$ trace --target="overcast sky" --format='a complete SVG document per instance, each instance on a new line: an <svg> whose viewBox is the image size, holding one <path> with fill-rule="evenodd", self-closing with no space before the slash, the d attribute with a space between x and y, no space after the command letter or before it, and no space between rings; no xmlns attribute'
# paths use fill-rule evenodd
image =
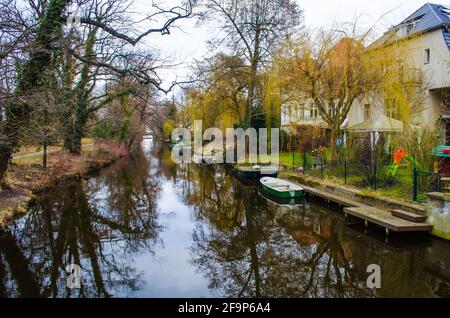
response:
<svg viewBox="0 0 450 318"><path fill-rule="evenodd" d="M355 17L359 17L361 27L370 27L376 24L376 29L379 33L383 33L391 26L397 24L425 4L425 1L415 0L343 0L339 1L333 0L296 0L303 10L305 26L311 29L330 26L335 22L342 23L354 21ZM175 68L161 72L168 87L175 78L180 80L187 75L188 71L187 65L195 59L199 59L208 53L205 42L217 33L213 26L207 26L197 27L194 20L184 20L179 23L181 30L174 29L171 35L167 36L154 35L146 39L145 45L159 50L162 56L169 57L171 61L183 64ZM146 0L137 0L138 7L145 8L150 1ZM450 7L450 0L438 0L434 2ZM173 2L178 0L166 0L161 3Z"/></svg>

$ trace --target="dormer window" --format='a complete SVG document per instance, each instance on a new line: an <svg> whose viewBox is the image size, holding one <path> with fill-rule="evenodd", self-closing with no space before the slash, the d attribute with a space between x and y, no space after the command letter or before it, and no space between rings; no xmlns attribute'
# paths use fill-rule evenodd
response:
<svg viewBox="0 0 450 318"><path fill-rule="evenodd" d="M430 64L431 60L431 51L428 47L426 50L425 48L424 55L424 64Z"/></svg>
<svg viewBox="0 0 450 318"><path fill-rule="evenodd" d="M414 27L414 22L412 23L408 23L406 26L406 31L408 35L412 32L410 31L413 31Z"/></svg>
<svg viewBox="0 0 450 318"><path fill-rule="evenodd" d="M416 26L421 20L424 16L425 15L422 15L410 20L403 23L405 29L406 35L409 35L413 33Z"/></svg>

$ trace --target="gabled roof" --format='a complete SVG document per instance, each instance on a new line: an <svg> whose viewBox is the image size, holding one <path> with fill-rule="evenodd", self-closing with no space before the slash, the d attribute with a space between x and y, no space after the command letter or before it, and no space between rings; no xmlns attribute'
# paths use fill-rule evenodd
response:
<svg viewBox="0 0 450 318"><path fill-rule="evenodd" d="M450 9L442 5L438 4L427 3L399 24L393 28L397 29L404 26L410 28L409 34L427 32L438 28L450 26Z"/></svg>
<svg viewBox="0 0 450 318"><path fill-rule="evenodd" d="M371 46L374 47L391 43L391 42L418 34L429 32L441 28L443 31L443 37L450 51L450 8L443 5L437 4L427 3L397 25L394 26L380 38L374 42Z"/></svg>

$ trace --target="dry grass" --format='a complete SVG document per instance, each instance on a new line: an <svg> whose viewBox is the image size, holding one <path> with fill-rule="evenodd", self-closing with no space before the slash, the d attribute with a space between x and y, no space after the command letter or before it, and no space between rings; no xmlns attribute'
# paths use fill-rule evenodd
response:
<svg viewBox="0 0 450 318"><path fill-rule="evenodd" d="M99 142L94 145L84 148L81 156L74 155L62 150L56 152L49 155L48 160L47 169L41 165L41 155L33 156L15 160L11 166L6 178L7 183L14 189L28 189L33 191L37 191L41 188L46 188L58 182L63 178L80 176L91 170L111 162L120 156L120 148L118 144L113 142Z"/></svg>
<svg viewBox="0 0 450 318"><path fill-rule="evenodd" d="M62 150L56 152L49 155L47 168L42 167L40 156L33 156L14 161L7 173L5 181L11 189L7 191L0 191L0 227L4 226L6 223L16 215L26 213L26 205L29 201L33 192L38 192L53 186L59 182L71 178L77 178L87 174L92 171L106 166L127 154L116 142L98 142L94 145L85 147L81 156L74 155Z"/></svg>
<svg viewBox="0 0 450 318"><path fill-rule="evenodd" d="M42 161L43 154L39 153L43 151L43 148L36 146L28 146L26 147L21 147L20 150L13 155L13 162L17 164L23 164L32 163ZM94 150L95 146L95 140L91 138L82 138L82 146L83 150ZM63 150L63 147L59 145L55 146L49 146L47 150L48 154L55 153L59 151ZM27 155L31 155L23 158L16 158L19 157L25 156Z"/></svg>

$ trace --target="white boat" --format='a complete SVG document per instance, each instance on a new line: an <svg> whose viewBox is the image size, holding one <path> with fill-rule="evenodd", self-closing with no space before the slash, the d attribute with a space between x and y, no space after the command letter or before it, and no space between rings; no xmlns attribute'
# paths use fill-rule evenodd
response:
<svg viewBox="0 0 450 318"><path fill-rule="evenodd" d="M304 189L298 185L286 180L276 178L268 177L263 177L260 182L264 191L269 194L282 199L301 198L304 192Z"/></svg>

